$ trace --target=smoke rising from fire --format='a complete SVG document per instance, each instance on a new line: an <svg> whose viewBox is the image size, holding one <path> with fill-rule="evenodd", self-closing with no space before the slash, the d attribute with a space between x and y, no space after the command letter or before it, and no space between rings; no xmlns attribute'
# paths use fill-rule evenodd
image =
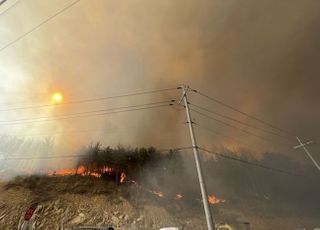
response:
<svg viewBox="0 0 320 230"><path fill-rule="evenodd" d="M44 103L53 91L63 91L67 100L104 95L112 95L137 89L158 88L185 83L221 99L245 111L300 134L306 138L316 137L319 130L317 119L319 114L317 85L320 83L318 78L319 68L316 62L319 58L319 34L316 30L320 5L318 1L269 1L257 2L252 0L245 3L203 0L196 3L192 1L133 1L129 3L120 3L116 1L84 1L0 55L2 79L6 84L0 86L4 96L1 100L5 103L21 102L36 104ZM3 132L26 133L31 134L73 130L101 127L107 131L56 137L59 143L69 142L69 147L88 143L86 139L103 141L107 144L115 145L120 142L135 145L154 144L168 146L177 143L187 143L187 137L178 123L184 119L171 112L158 110L150 114L138 113L101 119L85 119L68 122L52 122L48 124L4 128ZM31 22L23 23L21 18L16 16L21 11L35 21L39 21L63 5L63 1L46 3L33 0L28 6L23 3L17 7L1 21L2 28L15 27L12 33L4 33L0 42L4 43L32 26ZM102 104L98 104L26 112L12 115L18 118L46 114L55 115L77 110L84 111ZM276 150L269 145L264 145L255 139L213 123L213 128L225 132L254 146L262 152ZM214 138L214 144L234 145L233 141L218 137L208 138L208 134L199 134L205 143L211 143ZM105 106L110 106L135 101L130 99L116 102L106 102ZM209 105L225 113L230 113L219 106ZM1 117L10 118L13 113L4 113ZM152 100L148 97L141 97L137 101ZM247 120L237 114L231 114L239 119ZM128 123L134 123L137 127L130 128ZM205 103L202 99L195 99L196 102Z"/></svg>
<svg viewBox="0 0 320 230"><path fill-rule="evenodd" d="M319 16L320 2L315 0L297 1L284 1L269 0L259 1L249 0L245 2L216 0L184 1L158 1L138 0L127 2L94 0L81 2L51 22L0 54L1 108L13 107L28 104L47 104L53 91L63 92L65 101L109 95L115 95L135 90L167 87L184 83L220 99L242 110L301 135L305 139L319 137L320 128L318 119L320 115L319 99L320 71L318 63L320 51ZM55 153L70 153L91 142L100 141L106 145L156 146L160 147L191 146L185 123L184 113L168 108L114 115L101 118L80 119L14 126L1 126L1 133L17 136L46 134L55 136ZM307 164L308 160L303 153L290 150L292 144L274 138L272 143L267 143L235 130L220 125L195 115L196 122L233 138L214 135L199 129L196 130L200 145L209 148L233 150L234 154L248 154L262 158L268 152L283 154ZM48 1L31 0L16 7L0 21L0 44L5 44L66 4L62 0ZM0 116L1 120L19 119L29 117L52 116L137 103L179 98L179 91L169 93L114 100L91 104L55 107L38 110L3 112ZM196 96L192 94L191 101L246 122L254 122L246 118ZM316 154L320 151L319 145L312 145L309 149ZM194 163L188 162L185 167L192 169ZM232 191L231 186L222 191L226 193ZM277 158L271 158L271 163L276 163ZM12 154L7 148L6 154ZM31 138L44 139L37 136ZM20 156L25 151L19 151Z"/></svg>

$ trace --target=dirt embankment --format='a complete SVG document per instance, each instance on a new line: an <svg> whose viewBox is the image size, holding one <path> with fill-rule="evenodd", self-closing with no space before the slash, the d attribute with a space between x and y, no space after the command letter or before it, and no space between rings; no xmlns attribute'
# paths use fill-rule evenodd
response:
<svg viewBox="0 0 320 230"><path fill-rule="evenodd" d="M0 183L0 230L8 230L17 229L19 221L26 210L33 203L38 203L36 214L36 230L67 230L79 226L113 227L117 230L158 230L162 227L179 227L183 230L198 230L207 229L200 201L183 199L177 200L157 196L131 184L117 186L111 182L92 177L70 176L58 177L32 176L23 178L19 177L7 183ZM228 223L238 230L247 230L246 226L240 223L250 222L251 229L260 230L279 229L283 230L302 229L312 229L320 225L320 218L307 218L300 216L281 216L257 211L256 207L262 207L262 202L252 201L234 202L228 201L212 207L215 223Z"/></svg>
<svg viewBox="0 0 320 230"><path fill-rule="evenodd" d="M143 230L158 229L162 227L178 226L187 229L204 229L201 219L196 218L190 218L183 220L174 216L170 213L161 205L157 205L150 198L150 203L146 201L149 198L142 196L145 201L135 199L129 194L141 193L137 189L132 186L122 186L118 187L113 183L104 181L96 178L78 177L71 176L67 177L53 177L33 176L25 178L17 178L10 182L1 184L0 201L0 229L16 230L21 216L30 205L35 202L39 204L36 213L36 229L71 229L77 226L110 226L120 230L130 229L135 230Z"/></svg>

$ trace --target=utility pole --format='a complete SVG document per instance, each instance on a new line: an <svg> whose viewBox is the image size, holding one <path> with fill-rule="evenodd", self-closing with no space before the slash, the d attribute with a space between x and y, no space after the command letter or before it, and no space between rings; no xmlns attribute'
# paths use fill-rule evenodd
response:
<svg viewBox="0 0 320 230"><path fill-rule="evenodd" d="M205 213L208 230L214 230L215 228L210 209L208 201L208 197L206 189L205 181L204 180L199 156L199 152L194 132L193 124L191 115L189 105L187 94L190 89L189 86L188 86L182 85L184 86L178 87L178 89L182 89L182 96L179 102L180 105L182 101L184 102L184 106L186 111L187 121L189 128L192 145L195 160L198 177L202 198Z"/></svg>
<svg viewBox="0 0 320 230"><path fill-rule="evenodd" d="M319 171L320 171L320 167L319 165L313 157L306 147L308 145L312 143L313 143L313 141L309 141L305 143L301 142L301 141L297 135L296 137L297 141L298 139L299 145L292 147L295 149L297 149L302 148L314 164Z"/></svg>
<svg viewBox="0 0 320 230"><path fill-rule="evenodd" d="M8 0L0 0L0 6L6 2Z"/></svg>

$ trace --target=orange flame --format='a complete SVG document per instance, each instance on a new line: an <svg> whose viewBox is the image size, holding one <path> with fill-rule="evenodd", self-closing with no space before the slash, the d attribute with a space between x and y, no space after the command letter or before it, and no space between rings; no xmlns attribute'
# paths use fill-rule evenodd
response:
<svg viewBox="0 0 320 230"><path fill-rule="evenodd" d="M151 192L159 197L164 197L164 193L162 192L155 191L151 191Z"/></svg>
<svg viewBox="0 0 320 230"><path fill-rule="evenodd" d="M113 168L105 167L102 172L88 172L86 168L83 166L81 166L76 169L71 168L69 169L59 169L50 171L46 173L47 175L52 176L67 176L71 175L90 176L100 178L102 173L109 173L114 171L114 169ZM127 180L127 176L123 171L120 175L120 183L131 183L138 187L139 188L157 196L161 198L165 197L164 193L160 191L157 191L146 188L138 183L137 181L131 180ZM211 205L215 205L217 204L226 202L226 200L219 198L214 195L209 195L208 197L208 201ZM174 200L179 200L183 198L183 194L177 193L173 196Z"/></svg>
<svg viewBox="0 0 320 230"><path fill-rule="evenodd" d="M87 172L85 167L83 166L81 166L76 169L72 168L68 169L60 169L54 170L47 172L47 175L52 176L68 176L78 174L76 175L87 176L101 177L101 174L100 174L96 172L91 172L89 173Z"/></svg>
<svg viewBox="0 0 320 230"><path fill-rule="evenodd" d="M50 176L61 176L68 175L72 175L76 174L76 170L74 169L56 169L58 170L49 171L47 174Z"/></svg>
<svg viewBox="0 0 320 230"><path fill-rule="evenodd" d="M182 199L184 197L179 193L176 194L174 199L177 200Z"/></svg>
<svg viewBox="0 0 320 230"><path fill-rule="evenodd" d="M126 175L124 172L122 172L120 178L120 183L124 183L127 176Z"/></svg>
<svg viewBox="0 0 320 230"><path fill-rule="evenodd" d="M214 195L208 195L208 199L209 203L213 205L226 202L226 200L218 198Z"/></svg>

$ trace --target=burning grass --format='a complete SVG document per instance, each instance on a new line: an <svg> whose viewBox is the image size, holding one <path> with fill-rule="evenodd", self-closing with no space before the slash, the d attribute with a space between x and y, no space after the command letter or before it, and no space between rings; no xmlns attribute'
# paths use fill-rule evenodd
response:
<svg viewBox="0 0 320 230"><path fill-rule="evenodd" d="M200 204L199 194L191 193L185 189L184 184L175 183L186 175L181 156L178 152L170 151L166 153L161 153L154 148L140 148L132 149L119 147L115 149L108 147L104 148L98 143L88 147L85 155L80 158L76 168L54 170L47 173L48 176L69 176L74 175L84 177L92 177L102 179L106 181L113 182L117 185L124 185L129 186L143 193L148 194L167 201L183 201L191 203L196 200ZM226 201L212 194L208 196L208 200L211 205L215 205Z"/></svg>
<svg viewBox="0 0 320 230"><path fill-rule="evenodd" d="M14 188L21 188L29 190L35 195L36 199L41 200L51 199L58 194L96 194L103 195L120 194L133 202L149 204L153 202L157 205L163 205L172 211L172 206L184 206L189 209L196 206L195 212L201 208L202 203L199 194L191 192L185 188L185 184L175 183L186 175L181 156L178 152L170 151L164 154L159 152L154 148L127 149L119 147L113 150L109 147L103 148L99 143L91 146L87 149L87 154L80 158L75 168L70 168L53 170L37 175L22 177L17 177L6 184L5 188L8 190ZM223 200L211 194L208 198L209 202L213 205L220 204Z"/></svg>

